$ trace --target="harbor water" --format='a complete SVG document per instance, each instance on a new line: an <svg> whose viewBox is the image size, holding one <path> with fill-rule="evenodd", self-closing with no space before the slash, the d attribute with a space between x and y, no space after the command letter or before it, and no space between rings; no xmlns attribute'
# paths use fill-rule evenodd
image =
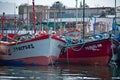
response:
<svg viewBox="0 0 120 80"><path fill-rule="evenodd" d="M116 65L104 66L94 66L78 65L70 65L66 64L66 65L47 66L21 66L23 67L18 66L20 67L16 66L18 67L12 66L0 66L0 80L120 80L120 66Z"/></svg>

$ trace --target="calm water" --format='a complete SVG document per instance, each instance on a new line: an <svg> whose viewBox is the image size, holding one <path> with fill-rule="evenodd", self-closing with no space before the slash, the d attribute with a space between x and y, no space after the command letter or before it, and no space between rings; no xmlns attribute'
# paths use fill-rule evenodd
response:
<svg viewBox="0 0 120 80"><path fill-rule="evenodd" d="M90 66L73 65L59 65L55 66L27 66L21 67L5 66L0 66L0 80L119 80L120 78L120 67L118 66Z"/></svg>

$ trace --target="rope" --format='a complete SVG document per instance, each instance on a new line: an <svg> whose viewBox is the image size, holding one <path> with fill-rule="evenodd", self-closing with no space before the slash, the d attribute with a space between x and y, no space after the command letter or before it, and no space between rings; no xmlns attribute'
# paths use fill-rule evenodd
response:
<svg viewBox="0 0 120 80"><path fill-rule="evenodd" d="M81 47L79 49L75 49L73 45L73 47L71 46L69 47L71 47L73 51L78 51L82 50L83 46L84 48L85 43L83 43Z"/></svg>
<svg viewBox="0 0 120 80"><path fill-rule="evenodd" d="M67 47L67 62L69 66L69 58L68 51L69 47Z"/></svg>
<svg viewBox="0 0 120 80"><path fill-rule="evenodd" d="M112 47L111 46L112 50L112 55L110 63L114 64L117 68L117 66L115 61L115 57L114 53L115 55L113 47L113 41L111 37L110 38L110 39Z"/></svg>
<svg viewBox="0 0 120 80"><path fill-rule="evenodd" d="M50 45L50 51L51 49L52 42L51 41L52 41L51 34L49 40L50 40L49 47ZM49 60L51 63L53 67L53 60L51 56L50 57L49 55ZM50 52L50 56L51 55L51 51Z"/></svg>
<svg viewBox="0 0 120 80"><path fill-rule="evenodd" d="M66 53L67 57L67 61L68 65L70 64L69 61L69 56L68 49L70 48L74 51L79 51L84 47L85 43L83 43L83 45L79 48L81 49L75 50L77 49L73 49L75 48L71 46L74 46L70 43L69 42L66 46L68 47L66 47L67 49L67 55Z"/></svg>

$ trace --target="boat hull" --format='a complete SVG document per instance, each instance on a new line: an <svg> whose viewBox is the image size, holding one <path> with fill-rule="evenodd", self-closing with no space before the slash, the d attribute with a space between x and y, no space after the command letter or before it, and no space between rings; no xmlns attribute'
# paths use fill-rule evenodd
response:
<svg viewBox="0 0 120 80"><path fill-rule="evenodd" d="M55 62L57 59L60 53L61 49L60 45L61 46L64 46L65 42L62 40L56 37L52 37L45 35L47 36L41 37L40 37L29 40L23 41L25 42L20 42L12 44L7 45L8 49L8 53L7 51L6 54L2 55L0 55L0 60L6 62L4 63L9 63L13 62L15 64L16 62L20 62L21 64L28 65L44 65L55 64Z"/></svg>
<svg viewBox="0 0 120 80"><path fill-rule="evenodd" d="M117 46L117 42L113 40L109 39L103 39L99 40L90 42L88 42L81 44L77 44L68 46L67 49L64 49L63 53L60 54L59 59L60 62L64 62L77 64L92 65L107 65L111 59L112 55L116 53L115 50L116 52Z"/></svg>

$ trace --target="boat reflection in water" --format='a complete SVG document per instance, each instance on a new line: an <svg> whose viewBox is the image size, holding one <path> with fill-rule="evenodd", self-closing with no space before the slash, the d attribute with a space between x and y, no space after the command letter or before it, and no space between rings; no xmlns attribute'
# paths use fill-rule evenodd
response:
<svg viewBox="0 0 120 80"><path fill-rule="evenodd" d="M26 67L28 66L22 67L15 67L5 66L1 66L0 71L0 80L14 80L12 79L17 80L107 80L116 79L120 79L120 67L116 67L102 66L83 66L64 65L65 66L61 65L57 65L59 66L46 66L30 67Z"/></svg>

